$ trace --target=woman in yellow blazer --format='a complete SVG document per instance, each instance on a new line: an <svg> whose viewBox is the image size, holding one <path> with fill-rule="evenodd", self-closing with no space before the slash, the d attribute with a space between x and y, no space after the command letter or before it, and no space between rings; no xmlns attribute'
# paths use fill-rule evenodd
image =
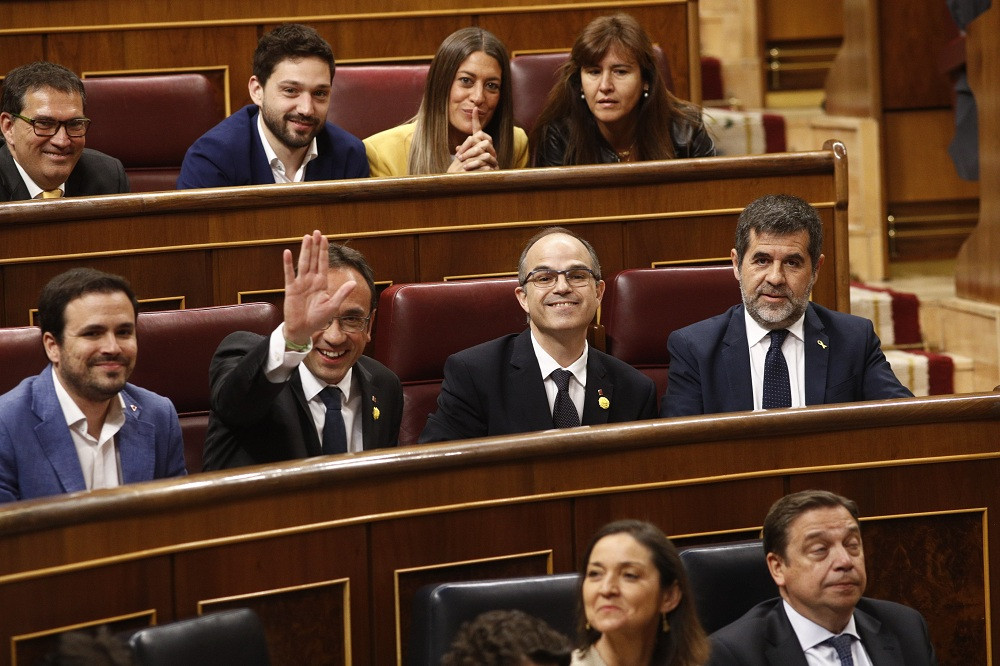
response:
<svg viewBox="0 0 1000 666"><path fill-rule="evenodd" d="M471 27L458 30L444 40L431 63L421 104L415 118L407 123L376 134L364 140L372 177L478 171L525 167L528 160L528 141L524 130L514 127L510 76L509 57L505 46L491 33L480 28Z"/></svg>

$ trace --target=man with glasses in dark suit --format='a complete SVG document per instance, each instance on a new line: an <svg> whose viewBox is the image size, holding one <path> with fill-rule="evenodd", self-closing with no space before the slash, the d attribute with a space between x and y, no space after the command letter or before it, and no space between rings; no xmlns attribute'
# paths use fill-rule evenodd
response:
<svg viewBox="0 0 1000 666"><path fill-rule="evenodd" d="M0 126L5 142L0 148L0 202L36 199L121 193L129 192L129 185L122 163L117 159L85 147L86 135L91 121L85 117L85 94L83 84L75 74L63 66L47 62L35 62L14 69L5 77L0 105Z"/></svg>
<svg viewBox="0 0 1000 666"><path fill-rule="evenodd" d="M236 332L223 339L210 365L211 407L202 468L210 470L327 454L348 453L396 445L403 407L402 387L397 376L382 364L362 354L370 336L377 298L372 270L360 252L349 247L331 244L318 230L303 238L296 271L290 249L283 252L285 284L284 321L268 338L248 332Z"/></svg>
<svg viewBox="0 0 1000 666"><path fill-rule="evenodd" d="M579 426L631 421L656 417L656 387L652 380L625 363L587 345L587 333L605 290L597 254L589 243L568 229L550 226L528 241L519 261L519 284L514 293L528 317L528 329L519 334L504 336L452 355L446 362L437 411L430 416L419 439L422 443Z"/></svg>

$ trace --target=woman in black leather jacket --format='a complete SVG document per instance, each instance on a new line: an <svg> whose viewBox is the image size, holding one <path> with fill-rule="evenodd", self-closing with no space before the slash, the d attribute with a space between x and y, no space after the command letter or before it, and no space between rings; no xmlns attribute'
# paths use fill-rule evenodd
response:
<svg viewBox="0 0 1000 666"><path fill-rule="evenodd" d="M559 82L553 88L531 136L534 166L555 166L714 156L715 146L702 121L700 108L675 97L667 90L655 57L651 40L636 20L626 13L597 18L588 25L576 40L569 59L560 70Z"/></svg>

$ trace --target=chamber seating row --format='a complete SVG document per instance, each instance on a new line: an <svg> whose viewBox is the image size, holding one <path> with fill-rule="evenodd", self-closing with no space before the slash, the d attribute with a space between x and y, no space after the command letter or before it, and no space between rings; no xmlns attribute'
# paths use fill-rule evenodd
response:
<svg viewBox="0 0 1000 666"><path fill-rule="evenodd" d="M576 633L575 621L579 595L579 578L577 573L436 584L421 587L414 596L410 643L410 663L416 666L430 666L439 664L463 624L488 611L501 610L519 610L544 620L548 625L572 639ZM762 542L758 539L706 546L694 546L680 550L681 559L687 572L699 618L706 632L711 633L737 619L756 604L778 596L778 590L768 571Z"/></svg>
<svg viewBox="0 0 1000 666"><path fill-rule="evenodd" d="M184 155L193 142L227 116L225 90L210 76L196 71L159 74L102 76L83 79L87 97L87 114L93 121L87 137L87 146L118 158L124 163L133 193L174 189ZM409 64L348 64L337 66L327 119L362 139L407 121L415 115L420 105L429 63ZM558 75L557 70L568 57L566 52L517 54L511 61L511 82L513 94L515 124L530 132ZM766 113L763 128L767 153L785 150L784 125L780 116ZM655 47L668 87L673 88L668 62L662 51ZM705 64L709 73L713 71L710 59Z"/></svg>
<svg viewBox="0 0 1000 666"><path fill-rule="evenodd" d="M404 409L399 445L415 444L429 414L435 410L446 358L453 353L506 334L519 332L527 326L526 316L515 297L516 277L462 281L392 285L382 292L374 332L373 356L394 371L403 383ZM672 330L723 311L741 299L730 266L675 267L626 270L608 278L604 304L591 341L598 347L630 363L655 380L660 394L665 390L669 359L665 341ZM235 330L248 330L265 336L281 322L281 311L271 303L248 304L140 313L137 322L139 354L131 382L170 398L178 411L185 441L185 455L189 472L200 471L210 403L209 366L213 353L224 337ZM38 327L0 329L0 393L11 389L24 378L36 374L47 364Z"/></svg>

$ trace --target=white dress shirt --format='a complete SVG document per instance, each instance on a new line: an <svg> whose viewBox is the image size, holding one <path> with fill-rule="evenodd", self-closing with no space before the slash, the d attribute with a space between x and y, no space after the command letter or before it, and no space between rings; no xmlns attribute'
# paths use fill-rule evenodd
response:
<svg viewBox="0 0 1000 666"><path fill-rule="evenodd" d="M15 158L14 163L27 189L31 199L39 199L44 190L36 184L33 180L21 166ZM62 196L65 196L65 182L58 186L58 189L62 192Z"/></svg>
<svg viewBox="0 0 1000 666"><path fill-rule="evenodd" d="M87 490L116 487L121 485L120 455L115 442L115 436L125 422L125 405L120 393L113 398L99 436L95 438L88 433L87 420L82 411L65 390L57 373L53 370L53 376L56 395L65 418L77 453Z"/></svg>
<svg viewBox="0 0 1000 666"><path fill-rule="evenodd" d="M288 381L294 371L298 371L308 406L321 443L326 416L326 407L319 394L328 385L313 374L302 362L312 348L311 341L307 351L299 352L286 350L282 323L272 333L269 340L269 351L264 370L266 378L273 383L282 383ZM342 415L347 436L348 452L359 452L363 450L362 417L361 419L362 399L360 385L353 382L353 366L347 372L340 382L335 384L342 392Z"/></svg>
<svg viewBox="0 0 1000 666"><path fill-rule="evenodd" d="M531 342L540 368L550 413L553 412L555 400L559 389L550 374L555 370L561 368L570 371L573 375L568 386L568 392L582 424L582 416L584 404L587 375L587 364L589 352L589 347L585 341L583 352L580 357L566 368L562 368L540 345L531 332Z"/></svg>
<svg viewBox="0 0 1000 666"><path fill-rule="evenodd" d="M841 666L841 662L834 647L830 645L820 645L835 634L799 614L787 601L783 600L784 609L798 640L804 652L807 663L811 666ZM841 633L852 635L855 639L852 643L852 655L855 666L873 666L871 661L865 650L857 630L853 614L847 625Z"/></svg>
<svg viewBox="0 0 1000 666"><path fill-rule="evenodd" d="M791 392L791 407L805 407L804 315L786 329L790 331L781 348L788 368ZM744 308L747 338L750 354L750 364L754 410L762 410L764 366L766 355L771 343L770 330L762 328Z"/></svg>
<svg viewBox="0 0 1000 666"><path fill-rule="evenodd" d="M316 138L314 137L299 168L291 178L286 175L284 164L278 157L269 142L264 131L262 116L262 108L258 115L257 129L270 167L276 183L304 182L306 165L318 156L318 146Z"/></svg>

